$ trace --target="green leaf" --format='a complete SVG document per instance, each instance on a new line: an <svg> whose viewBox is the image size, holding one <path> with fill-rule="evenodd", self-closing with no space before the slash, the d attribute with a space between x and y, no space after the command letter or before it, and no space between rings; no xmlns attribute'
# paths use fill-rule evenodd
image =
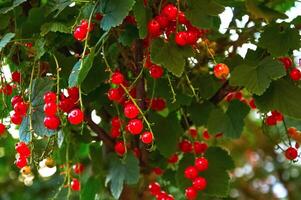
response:
<svg viewBox="0 0 301 200"><path fill-rule="evenodd" d="M57 32L66 33L70 33L71 28L62 23L58 22L52 22L50 23L46 23L41 26L41 36L44 36L50 32Z"/></svg>
<svg viewBox="0 0 301 200"><path fill-rule="evenodd" d="M35 41L35 47L34 45L36 52L35 61L36 59L36 61L40 59L46 52L45 47L46 41L44 40L46 39L40 38Z"/></svg>
<svg viewBox="0 0 301 200"><path fill-rule="evenodd" d="M184 71L185 66L187 58L193 56L192 48L188 46L184 47L180 47L173 42L169 41L170 42L165 42L161 39L157 39L152 42L151 49L151 60L156 64L160 65L165 68L167 68L168 71L172 72L175 76L180 77Z"/></svg>
<svg viewBox="0 0 301 200"><path fill-rule="evenodd" d="M112 154L110 157L109 164L109 170L108 174L106 178L106 186L109 182L110 184L110 191L111 191L114 198L119 199L120 196L123 189L123 185L124 183L129 184L135 184L138 182L140 173L139 162L135 156L131 153L127 153L125 160L121 160L116 154Z"/></svg>
<svg viewBox="0 0 301 200"><path fill-rule="evenodd" d="M233 100L230 104L226 113L225 113L219 108L214 109L210 114L209 116L208 123L208 131L210 134L223 133L226 137L233 138L239 138L242 132L244 125L244 119L247 115L249 113L250 109L247 105L237 100Z"/></svg>
<svg viewBox="0 0 301 200"><path fill-rule="evenodd" d="M187 110L189 114L189 116L193 122L196 126L201 126L207 124L207 123L209 116L209 115L214 108L215 106L211 103L208 101L204 101L204 102L200 104L201 103L194 102L190 105L192 106L187 107Z"/></svg>
<svg viewBox="0 0 301 200"><path fill-rule="evenodd" d="M100 3L100 11L103 15L104 16L101 21L100 25L102 29L106 30L106 31L113 27L115 27L119 25L123 22L123 19L127 16L129 12L132 8L135 2L135 0L121 0L123 1L117 0L101 0Z"/></svg>
<svg viewBox="0 0 301 200"><path fill-rule="evenodd" d="M193 25L198 27L201 28L217 28L219 27L215 25L216 17L216 16L224 11L224 7L218 3L214 0L191 0L190 3L189 7L186 11L185 14L187 18Z"/></svg>
<svg viewBox="0 0 301 200"><path fill-rule="evenodd" d="M48 12L46 14L48 15L49 14L56 11L56 14L53 16L56 17L66 8L74 1L68 0L48 0L47 5L49 7L46 11Z"/></svg>
<svg viewBox="0 0 301 200"><path fill-rule="evenodd" d="M216 94L217 91L221 88L222 84L221 82L217 80L214 76L207 74L200 74L194 82L193 80L193 84L197 89L198 87L198 93L201 97L205 99L209 99Z"/></svg>
<svg viewBox="0 0 301 200"><path fill-rule="evenodd" d="M255 102L260 111L264 112L268 112L272 110L277 110L279 111L283 114L291 117L297 119L301 119L301 89L289 81L284 79L280 79L280 80L273 82L270 88L261 96L255 96Z"/></svg>
<svg viewBox="0 0 301 200"><path fill-rule="evenodd" d="M0 14L4 14L12 10L21 4L27 1L25 0L14 0L12 5L8 7L2 8L0 10Z"/></svg>
<svg viewBox="0 0 301 200"><path fill-rule="evenodd" d="M150 118L153 123L154 123L153 130L155 138L159 139L155 141L157 149L159 150L161 155L165 157L169 157L170 155L176 151L177 147L178 140L180 136L183 132L183 130L179 120L175 112L174 113L170 113L166 118L161 116L157 114L153 114Z"/></svg>
<svg viewBox="0 0 301 200"><path fill-rule="evenodd" d="M299 49L300 45L300 40L301 38L299 34L299 30L295 28L291 28L290 29L289 24L281 23L283 24L274 24L266 26L263 33L262 33L258 44L259 46L267 49L273 56L277 57L285 55L289 54L289 50Z"/></svg>
<svg viewBox="0 0 301 200"><path fill-rule="evenodd" d="M256 52L249 52L243 64L235 68L231 74L230 80L230 84L237 86L242 86L252 93L259 95L263 94L270 85L272 80L276 80L286 75L286 72L283 66L279 62L275 60L271 57L266 57L260 61L260 58L255 55Z"/></svg>
<svg viewBox="0 0 301 200"><path fill-rule="evenodd" d="M133 8L133 12L137 23L137 26L139 30L139 35L141 39L145 38L147 35L148 30L147 29L147 25L151 18L151 14L152 14L151 10L149 7L145 7L143 1L136 1L136 2Z"/></svg>
<svg viewBox="0 0 301 200"><path fill-rule="evenodd" d="M134 40L138 38L139 38L138 33L138 31L136 27L132 25L127 25L129 26L126 26L124 31L121 33L119 38L118 39L118 40L122 45L127 46L131 46Z"/></svg>
<svg viewBox="0 0 301 200"><path fill-rule="evenodd" d="M85 183L83 188L81 192L81 200L92 200L96 199L96 196L101 189L101 187L103 184L103 182L98 178L91 176L86 183Z"/></svg>
<svg viewBox="0 0 301 200"><path fill-rule="evenodd" d="M72 87L80 85L84 80L88 74L93 64L94 58L95 49L93 48L92 47L91 51L88 56L83 59L83 61L81 60L78 61L74 66L71 73L70 74L68 82L70 88L71 87Z"/></svg>
<svg viewBox="0 0 301 200"><path fill-rule="evenodd" d="M15 37L15 33L7 33L7 35L6 33L0 41L0 53L4 47L11 41L11 39Z"/></svg>

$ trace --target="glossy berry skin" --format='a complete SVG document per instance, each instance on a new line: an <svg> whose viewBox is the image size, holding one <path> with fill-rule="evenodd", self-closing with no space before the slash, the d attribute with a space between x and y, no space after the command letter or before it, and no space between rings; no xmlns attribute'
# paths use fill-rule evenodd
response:
<svg viewBox="0 0 301 200"><path fill-rule="evenodd" d="M78 163L74 164L72 168L75 174L81 174L84 170L84 165L81 163Z"/></svg>
<svg viewBox="0 0 301 200"><path fill-rule="evenodd" d="M25 102L19 102L14 105L14 109L15 113L21 116L22 116L26 115L28 106L27 105Z"/></svg>
<svg viewBox="0 0 301 200"><path fill-rule="evenodd" d="M12 93L13 89L11 85L7 84L3 86L2 91L5 95L10 96Z"/></svg>
<svg viewBox="0 0 301 200"><path fill-rule="evenodd" d="M12 81L18 83L22 82L21 81L21 76L20 72L16 71L14 73L13 71L11 75L12 77Z"/></svg>
<svg viewBox="0 0 301 200"><path fill-rule="evenodd" d="M193 138L196 138L198 134L198 133L197 129L193 128L191 128L188 130L188 134Z"/></svg>
<svg viewBox="0 0 301 200"><path fill-rule="evenodd" d="M293 63L291 59L292 58L287 57L286 57L279 58L279 61L281 61L283 65L284 65L286 69L290 69L288 68L292 67Z"/></svg>
<svg viewBox="0 0 301 200"><path fill-rule="evenodd" d="M121 133L119 128L113 127L112 128L110 131L110 134L112 138L117 138L121 136Z"/></svg>
<svg viewBox="0 0 301 200"><path fill-rule="evenodd" d="M20 125L22 122L22 116L14 112L11 116L10 119L11 117L11 122L16 125Z"/></svg>
<svg viewBox="0 0 301 200"><path fill-rule="evenodd" d="M196 158L195 161L195 166L197 170L201 172L207 170L208 168L208 160L206 158L202 157L198 158Z"/></svg>
<svg viewBox="0 0 301 200"><path fill-rule="evenodd" d="M122 73L118 72L114 72L111 77L111 83L118 85L122 84L123 82L124 84L124 77Z"/></svg>
<svg viewBox="0 0 301 200"><path fill-rule="evenodd" d="M165 6L162 10L161 14L166 16L169 19L167 20L174 21L177 19L178 11L177 7L172 4L169 4Z"/></svg>
<svg viewBox="0 0 301 200"><path fill-rule="evenodd" d="M19 95L14 96L11 100L11 104L13 108L15 104L19 102L23 102L23 98Z"/></svg>
<svg viewBox="0 0 301 200"><path fill-rule="evenodd" d="M2 123L0 123L0 136L4 134L6 130L6 128L4 124Z"/></svg>
<svg viewBox="0 0 301 200"><path fill-rule="evenodd" d="M74 178L73 178L70 185L72 190L75 191L79 191L81 187L80 188L80 183L78 179Z"/></svg>
<svg viewBox="0 0 301 200"><path fill-rule="evenodd" d="M265 121L265 123L269 126L273 126L277 124L277 122L276 118L272 115L270 116L268 116Z"/></svg>
<svg viewBox="0 0 301 200"><path fill-rule="evenodd" d="M214 74L216 78L221 79L226 79L229 74L230 71L227 65L222 63L218 63L220 64L215 65L213 69Z"/></svg>
<svg viewBox="0 0 301 200"><path fill-rule="evenodd" d="M152 19L148 24L148 32L151 37L155 37L160 36L161 32L161 28L159 22L154 19Z"/></svg>
<svg viewBox="0 0 301 200"><path fill-rule="evenodd" d="M75 39L79 41L81 41L85 40L85 39L87 35L87 29L83 29L82 27L77 27L74 32L74 34L73 34Z"/></svg>
<svg viewBox="0 0 301 200"><path fill-rule="evenodd" d="M291 70L290 74L290 78L294 81L299 81L301 78L301 71L300 73L299 69L295 68Z"/></svg>
<svg viewBox="0 0 301 200"><path fill-rule="evenodd" d="M184 172L185 178L190 179L194 179L198 176L198 172L197 168L193 166L190 166L186 168Z"/></svg>
<svg viewBox="0 0 301 200"><path fill-rule="evenodd" d="M124 155L126 151L126 146L125 148L124 142L120 141L118 143L117 141L114 147L115 152L120 156L123 156Z"/></svg>
<svg viewBox="0 0 301 200"><path fill-rule="evenodd" d="M84 118L84 113L79 109L76 109L72 110L72 111L68 113L68 120L70 124L77 125L83 122Z"/></svg>
<svg viewBox="0 0 301 200"><path fill-rule="evenodd" d="M178 162L179 158L177 154L175 154L171 155L168 159L167 162L173 164Z"/></svg>
<svg viewBox="0 0 301 200"><path fill-rule="evenodd" d="M187 43L187 33L183 31L176 33L175 37L175 41L177 45L181 46L185 46Z"/></svg>
<svg viewBox="0 0 301 200"><path fill-rule="evenodd" d="M45 93L43 97L44 103L55 103L56 101L56 94L53 92L49 92Z"/></svg>
<svg viewBox="0 0 301 200"><path fill-rule="evenodd" d="M124 108L124 114L127 118L131 119L135 118L139 115L139 111L137 107L134 103L127 103Z"/></svg>
<svg viewBox="0 0 301 200"><path fill-rule="evenodd" d="M114 116L111 120L111 126L115 128L119 128L118 129L120 128L122 124L122 120L117 116Z"/></svg>
<svg viewBox="0 0 301 200"><path fill-rule="evenodd" d="M145 144L149 144L153 142L153 134L151 132L148 131L144 132L141 136L141 138L140 138L143 143Z"/></svg>
<svg viewBox="0 0 301 200"><path fill-rule="evenodd" d="M122 97L123 94L119 88L111 88L108 92L108 96L109 100L114 101L119 101Z"/></svg>
<svg viewBox="0 0 301 200"><path fill-rule="evenodd" d="M209 140L211 137L208 131L209 130L204 130L202 134L204 139L207 140Z"/></svg>
<svg viewBox="0 0 301 200"><path fill-rule="evenodd" d="M60 124L60 119L56 116L46 116L44 119L44 126L49 129L52 130L54 130L58 128Z"/></svg>
<svg viewBox="0 0 301 200"><path fill-rule="evenodd" d="M207 144L202 142L196 141L193 143L193 147L195 154L201 154L205 153L206 149L207 151L208 146Z"/></svg>
<svg viewBox="0 0 301 200"><path fill-rule="evenodd" d="M46 103L43 108L44 110L45 115L48 116L55 116L57 112L57 107L56 103L52 103L54 102L50 103Z"/></svg>
<svg viewBox="0 0 301 200"><path fill-rule="evenodd" d="M271 112L273 117L275 118L277 122L279 122L283 121L283 116L280 112L276 111L273 111Z"/></svg>
<svg viewBox="0 0 301 200"><path fill-rule="evenodd" d="M178 14L178 22L181 24L185 24L185 25L189 24L189 22L186 17L184 13L185 12L179 11Z"/></svg>
<svg viewBox="0 0 301 200"><path fill-rule="evenodd" d="M22 157L28 158L29 157L31 153L30 150L27 145L23 142L20 142L16 144L15 149L20 155Z"/></svg>
<svg viewBox="0 0 301 200"><path fill-rule="evenodd" d="M194 179L192 185L193 183L193 188L198 191L201 191L205 189L207 185L207 182L205 178L201 177L198 177Z"/></svg>
<svg viewBox="0 0 301 200"><path fill-rule="evenodd" d="M142 120L138 119L133 119L129 121L127 125L127 129L131 134L136 135L140 134L142 132L143 128L143 124Z"/></svg>
<svg viewBox="0 0 301 200"><path fill-rule="evenodd" d="M157 182L152 182L154 183L150 183L148 186L149 191L153 196L157 195L161 192L161 188L159 183Z"/></svg>
<svg viewBox="0 0 301 200"><path fill-rule="evenodd" d="M193 187L189 187L187 188L186 188L185 192L185 196L187 200L195 200L197 197L197 192Z"/></svg>
<svg viewBox="0 0 301 200"><path fill-rule="evenodd" d="M194 31L187 31L186 39L186 43L190 45L193 45L197 43L198 38L198 34Z"/></svg>
<svg viewBox="0 0 301 200"><path fill-rule="evenodd" d="M149 73L152 78L156 79L161 78L164 72L163 68L157 65L152 65L149 70Z"/></svg>
<svg viewBox="0 0 301 200"><path fill-rule="evenodd" d="M168 26L169 22L169 21L166 16L162 15L159 15L155 17L155 19L159 24L162 29L164 29Z"/></svg>
<svg viewBox="0 0 301 200"><path fill-rule="evenodd" d="M193 147L192 146L191 142L185 139L183 140L179 143L179 147L180 149L183 153L187 153L191 152Z"/></svg>
<svg viewBox="0 0 301 200"><path fill-rule="evenodd" d="M294 147L289 147L285 152L285 157L289 160L295 160L297 158L298 154L298 153L297 149L293 148Z"/></svg>
<svg viewBox="0 0 301 200"><path fill-rule="evenodd" d="M27 166L27 159L24 157L20 156L15 162L15 165L20 169L21 169L26 166Z"/></svg>

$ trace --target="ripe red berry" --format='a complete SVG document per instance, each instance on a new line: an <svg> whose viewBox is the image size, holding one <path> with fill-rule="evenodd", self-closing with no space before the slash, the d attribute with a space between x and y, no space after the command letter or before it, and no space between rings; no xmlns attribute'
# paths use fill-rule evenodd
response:
<svg viewBox="0 0 301 200"><path fill-rule="evenodd" d="M230 71L227 65L222 63L218 63L220 64L215 65L213 70L214 72L215 77L219 79L223 79L227 78L227 75L228 77Z"/></svg>
<svg viewBox="0 0 301 200"><path fill-rule="evenodd" d="M177 154L174 154L170 156L167 161L168 163L172 163L173 164L178 162L179 158Z"/></svg>
<svg viewBox="0 0 301 200"><path fill-rule="evenodd" d="M203 137L205 140L209 140L210 139L210 135L208 131L209 130L204 130L203 133Z"/></svg>
<svg viewBox="0 0 301 200"><path fill-rule="evenodd" d="M14 96L11 100L12 107L14 107L15 104L19 102L23 102L23 98L19 95L15 95L17 96Z"/></svg>
<svg viewBox="0 0 301 200"><path fill-rule="evenodd" d="M30 155L31 154L30 150L27 145L23 142L18 142L15 147L15 149L20 155L22 157L28 158Z"/></svg>
<svg viewBox="0 0 301 200"><path fill-rule="evenodd" d="M268 116L265 121L268 126L273 126L277 124L277 122L276 118L272 115L270 116Z"/></svg>
<svg viewBox="0 0 301 200"><path fill-rule="evenodd" d="M80 188L80 183L78 179L74 178L73 178L71 182L71 186L70 184L72 190L75 191L79 191L81 187Z"/></svg>
<svg viewBox="0 0 301 200"><path fill-rule="evenodd" d="M292 58L287 57L283 57L278 59L280 60L278 61L281 61L283 65L284 65L286 69L289 69L293 64L292 60L290 59Z"/></svg>
<svg viewBox="0 0 301 200"><path fill-rule="evenodd" d="M205 178L201 177L198 177L194 179L193 182L193 188L198 191L201 191L205 189L207 185L207 182Z"/></svg>
<svg viewBox="0 0 301 200"><path fill-rule="evenodd" d="M2 88L3 95L4 94L8 96L10 96L12 93L13 89L11 85L7 84Z"/></svg>
<svg viewBox="0 0 301 200"><path fill-rule="evenodd" d="M197 197L197 192L193 187L189 187L187 188L186 188L185 192L185 196L187 200L195 200Z"/></svg>
<svg viewBox="0 0 301 200"><path fill-rule="evenodd" d="M289 147L285 152L285 157L289 160L295 160L297 158L298 154L298 153L297 149L293 148L294 147Z"/></svg>
<svg viewBox="0 0 301 200"><path fill-rule="evenodd" d="M194 31L190 31L192 30L188 31L187 32L186 40L187 44L192 45L196 44L196 43L198 39L198 33Z"/></svg>
<svg viewBox="0 0 301 200"><path fill-rule="evenodd" d="M176 32L175 40L176 44L180 46L185 46L187 43L187 32L182 31L177 33Z"/></svg>
<svg viewBox="0 0 301 200"><path fill-rule="evenodd" d="M44 101L44 103L55 103L56 101L56 94L53 92L48 92L46 93L45 93L43 97Z"/></svg>
<svg viewBox="0 0 301 200"><path fill-rule="evenodd" d="M135 104L131 103L127 103L124 108L124 114L127 118L131 119L135 118L139 115L139 111Z"/></svg>
<svg viewBox="0 0 301 200"><path fill-rule="evenodd" d="M24 157L20 156L15 162L15 165L19 168L21 169L27 165L27 159Z"/></svg>
<svg viewBox="0 0 301 200"><path fill-rule="evenodd" d="M180 149L183 153L187 153L191 152L193 147L192 146L191 142L185 139L184 139L179 143L179 147Z"/></svg>
<svg viewBox="0 0 301 200"><path fill-rule="evenodd" d="M72 111L68 113L68 119L69 123L74 124L72 125L77 125L83 122L84 118L84 113L79 109L76 109L72 110Z"/></svg>
<svg viewBox="0 0 301 200"><path fill-rule="evenodd" d="M72 99L73 101L77 101L79 98L79 88L77 87L72 87L67 89L68 95L68 97Z"/></svg>
<svg viewBox="0 0 301 200"><path fill-rule="evenodd" d="M124 83L124 77L122 73L118 72L114 72L111 77L111 82L114 84L118 85Z"/></svg>
<svg viewBox="0 0 301 200"><path fill-rule="evenodd" d="M207 151L208 146L207 144L202 142L196 141L193 143L193 147L195 154L201 154L205 153L206 149Z"/></svg>
<svg viewBox="0 0 301 200"><path fill-rule="evenodd" d="M84 30L88 30L89 22L85 19L83 19L82 21L81 19L80 28Z"/></svg>
<svg viewBox="0 0 301 200"><path fill-rule="evenodd" d="M148 24L148 31L150 36L152 37L156 37L160 35L161 33L161 28L159 22L154 19L152 19Z"/></svg>
<svg viewBox="0 0 301 200"><path fill-rule="evenodd" d="M206 158L202 157L198 158L196 158L195 161L195 166L197 169L197 170L201 172L207 170L208 168L208 160Z"/></svg>
<svg viewBox="0 0 301 200"><path fill-rule="evenodd" d="M104 16L100 13L98 11L95 15L95 19L98 21L100 21L103 17Z"/></svg>
<svg viewBox="0 0 301 200"><path fill-rule="evenodd" d="M58 128L60 124L60 119L56 116L46 116L44 119L44 126L49 129L52 130L54 130Z"/></svg>
<svg viewBox="0 0 301 200"><path fill-rule="evenodd" d="M72 168L75 174L81 174L84 170L84 165L81 163L78 163L74 164Z"/></svg>
<svg viewBox="0 0 301 200"><path fill-rule="evenodd" d="M189 128L188 132L189 134L192 138L196 138L198 134L198 133L197 129L193 128Z"/></svg>
<svg viewBox="0 0 301 200"><path fill-rule="evenodd" d="M157 65L152 65L149 70L150 76L155 79L157 79L161 77L162 77L164 70L163 72L163 68Z"/></svg>
<svg viewBox="0 0 301 200"><path fill-rule="evenodd" d="M14 109L15 113L21 116L22 116L26 115L28 106L27 105L25 102L19 102L14 105Z"/></svg>
<svg viewBox="0 0 301 200"><path fill-rule="evenodd" d="M74 34L73 34L75 39L79 41L83 41L85 39L87 34L87 30L80 27L77 27L74 32Z"/></svg>
<svg viewBox="0 0 301 200"><path fill-rule="evenodd" d="M293 68L290 73L290 75L291 79L295 81L299 81L301 78L301 71L300 73L299 69L295 68Z"/></svg>
<svg viewBox="0 0 301 200"><path fill-rule="evenodd" d="M179 11L178 14L178 22L181 24L185 24L185 25L189 23L189 22L186 17L184 13L185 12Z"/></svg>
<svg viewBox="0 0 301 200"><path fill-rule="evenodd" d="M11 75L12 77L12 81L18 83L22 82L21 81L21 76L20 72L16 71L14 71L14 73L13 71Z"/></svg>
<svg viewBox="0 0 301 200"><path fill-rule="evenodd" d="M167 20L174 21L177 19L178 11L177 7L172 4L169 4L167 5L163 8L161 13L167 17L169 19Z"/></svg>
<svg viewBox="0 0 301 200"><path fill-rule="evenodd" d="M6 128L4 124L2 123L0 123L0 135L3 135L6 130Z"/></svg>
<svg viewBox="0 0 301 200"><path fill-rule="evenodd" d="M16 125L20 125L22 122L22 116L14 112L13 113L10 118L11 118L11 122Z"/></svg>
<svg viewBox="0 0 301 200"><path fill-rule="evenodd" d="M155 17L155 19L159 24L162 29L164 29L168 26L169 22L166 16L162 15L159 15Z"/></svg>
<svg viewBox="0 0 301 200"><path fill-rule="evenodd" d="M114 149L115 151L119 156L123 156L125 154L126 150L126 148L123 141L120 141L116 142Z"/></svg>
<svg viewBox="0 0 301 200"><path fill-rule="evenodd" d="M114 116L111 120L111 125L114 127L119 129L120 128L122 124L122 120L117 116Z"/></svg>
<svg viewBox="0 0 301 200"><path fill-rule="evenodd" d="M127 125L127 128L130 133L134 135L140 134L143 129L143 124L142 120L138 119L133 119L129 121Z"/></svg>
<svg viewBox="0 0 301 200"><path fill-rule="evenodd" d="M255 100L253 98L249 101L249 105L251 109L256 109Z"/></svg>
<svg viewBox="0 0 301 200"><path fill-rule="evenodd" d="M197 168L193 166L190 166L186 168L184 172L185 177L188 179L194 179L198 176L198 172Z"/></svg>
<svg viewBox="0 0 301 200"><path fill-rule="evenodd" d="M163 174L165 172L159 167L154 167L152 170L155 174L159 176Z"/></svg>
<svg viewBox="0 0 301 200"><path fill-rule="evenodd" d="M118 101L122 98L123 94L122 90L118 88L111 88L110 90L109 88L108 95L109 100L114 101Z"/></svg>
<svg viewBox="0 0 301 200"><path fill-rule="evenodd" d="M152 182L154 183L150 183L148 186L149 191L153 196L157 195L161 192L161 188L159 183L157 182Z"/></svg>
<svg viewBox="0 0 301 200"><path fill-rule="evenodd" d="M148 131L144 132L141 136L141 138L140 138L143 143L148 144L152 143L153 141L153 134L151 132Z"/></svg>
<svg viewBox="0 0 301 200"><path fill-rule="evenodd" d="M44 108L44 112L46 116L55 116L57 112L57 107L56 103L50 102L52 103L47 103L45 104L43 110Z"/></svg>
<svg viewBox="0 0 301 200"><path fill-rule="evenodd" d="M279 122L283 121L283 116L280 112L276 111L273 111L271 112L273 117L275 118L277 122Z"/></svg>
<svg viewBox="0 0 301 200"><path fill-rule="evenodd" d="M111 131L110 129L110 134L112 138L116 138L120 137L121 133L119 128L115 127L112 127Z"/></svg>

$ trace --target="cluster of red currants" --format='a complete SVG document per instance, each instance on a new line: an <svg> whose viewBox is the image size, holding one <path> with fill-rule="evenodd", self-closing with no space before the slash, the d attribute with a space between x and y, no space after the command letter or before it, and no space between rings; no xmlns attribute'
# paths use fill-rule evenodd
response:
<svg viewBox="0 0 301 200"><path fill-rule="evenodd" d="M282 62L282 63L287 71L290 70L290 74L289 72L290 78L294 81L299 81L301 78L301 72L298 68L294 67L293 66L293 62L290 57L281 57L277 59L281 62Z"/></svg>
<svg viewBox="0 0 301 200"><path fill-rule="evenodd" d="M77 26L73 34L75 39L79 41L82 41L86 39L87 35L87 33L93 30L94 26L93 22L92 24L91 22L90 25L88 21L84 19L85 20L82 20L79 26Z"/></svg>
<svg viewBox="0 0 301 200"><path fill-rule="evenodd" d="M49 129L52 130L56 130L59 126L61 122L60 123L60 119L57 115L57 98L55 93L53 92L48 92L46 93L45 93L43 98L44 100L44 112L45 116L44 121L44 126Z"/></svg>
<svg viewBox="0 0 301 200"><path fill-rule="evenodd" d="M3 83L0 88L0 94L2 93L7 96L8 96L12 95L13 89L17 87L16 86L15 84ZM16 83L17 84L21 83L21 76L20 72L16 71L13 71L11 75L12 79L12 83ZM2 82L4 82L3 80Z"/></svg>
<svg viewBox="0 0 301 200"><path fill-rule="evenodd" d="M82 173L84 170L84 165L81 163L77 163L72 166L73 172L77 175L83 174ZM74 191L79 191L81 187L80 185L80 181L76 178L72 178L72 180L70 184L71 189Z"/></svg>
<svg viewBox="0 0 301 200"><path fill-rule="evenodd" d="M256 107L254 98L249 99L249 100L243 97L243 95L241 91L237 91L233 92L229 92L225 98L225 99L227 102L231 102L233 100L238 100L246 104L252 109L256 109Z"/></svg>
<svg viewBox="0 0 301 200"><path fill-rule="evenodd" d="M282 122L283 120L283 115L279 112L275 110L271 112L271 115L267 116L266 120L265 118L265 123L269 126L273 126L277 124L277 122Z"/></svg>
<svg viewBox="0 0 301 200"><path fill-rule="evenodd" d="M15 160L15 165L19 168L21 169L22 168L26 166L27 166L27 159L30 155L31 153L29 148L24 142L20 142L16 144L15 149L17 152L18 154L16 162Z"/></svg>
<svg viewBox="0 0 301 200"><path fill-rule="evenodd" d="M161 190L161 187L159 183L157 182L152 182L154 183L150 183L148 186L149 191L151 195L156 197L157 200L173 200L175 199L172 195L167 193L163 190Z"/></svg>
<svg viewBox="0 0 301 200"><path fill-rule="evenodd" d="M149 72L150 76L154 79L158 79L162 77L164 73L164 71L162 67L151 62L149 54L146 58L144 66L149 70Z"/></svg>
<svg viewBox="0 0 301 200"><path fill-rule="evenodd" d="M165 33L168 39L172 33L173 33L177 31L177 27L183 30L176 33L175 38L175 42L180 46L191 45L195 45L199 38L203 36L206 31L204 30L199 29L193 26L185 16L183 12L178 10L176 6L172 4L167 4L169 5L164 6L160 14L153 19L148 23L148 29L149 37L152 38L158 37L163 34ZM178 26L176 25L182 25L180 26L176 27Z"/></svg>
<svg viewBox="0 0 301 200"><path fill-rule="evenodd" d="M11 99L11 103L14 111L11 114L10 118L12 123L16 125L20 125L22 122L23 118L27 113L28 108L28 104L25 102L24 101L22 97L18 95L16 95Z"/></svg>

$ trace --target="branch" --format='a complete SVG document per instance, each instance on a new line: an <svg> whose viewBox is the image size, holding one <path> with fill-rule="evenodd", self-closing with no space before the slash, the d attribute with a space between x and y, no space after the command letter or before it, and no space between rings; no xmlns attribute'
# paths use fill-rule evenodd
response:
<svg viewBox="0 0 301 200"><path fill-rule="evenodd" d="M221 101L226 97L228 93L233 92L234 92L241 89L242 88L238 87L230 86L228 81L226 81L223 85L210 100L212 103L217 104Z"/></svg>

